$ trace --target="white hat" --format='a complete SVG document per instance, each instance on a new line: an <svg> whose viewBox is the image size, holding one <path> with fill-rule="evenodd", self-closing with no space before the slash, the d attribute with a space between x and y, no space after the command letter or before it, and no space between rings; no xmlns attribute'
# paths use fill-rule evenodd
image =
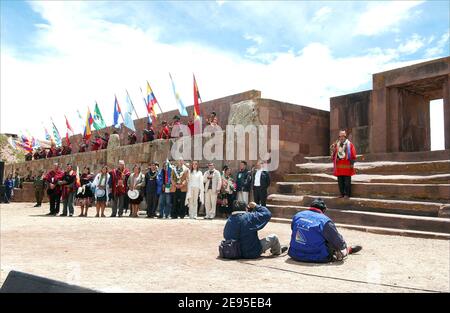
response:
<svg viewBox="0 0 450 313"><path fill-rule="evenodd" d="M97 198L100 198L104 196L105 194L105 190L103 189L96 189L95 194Z"/></svg>
<svg viewBox="0 0 450 313"><path fill-rule="evenodd" d="M121 164L125 165L125 164L124 160L119 160L119 164Z"/></svg>
<svg viewBox="0 0 450 313"><path fill-rule="evenodd" d="M139 196L139 191L135 190L129 190L128 193L127 192L129 198L133 200L137 199Z"/></svg>

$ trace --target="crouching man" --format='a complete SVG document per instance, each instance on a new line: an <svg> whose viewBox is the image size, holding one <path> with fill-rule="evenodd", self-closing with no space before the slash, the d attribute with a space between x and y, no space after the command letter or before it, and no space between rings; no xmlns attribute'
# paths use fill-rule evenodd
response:
<svg viewBox="0 0 450 313"><path fill-rule="evenodd" d="M297 261L307 262L324 263L334 261L341 261L349 254L355 253L361 250L362 246L357 246L347 247L346 243L337 230L336 227L329 217L324 214L326 206L323 200L319 198L313 201L310 208L304 211L298 212L293 218L291 226L292 232L290 245L288 253L290 257Z"/></svg>
<svg viewBox="0 0 450 313"><path fill-rule="evenodd" d="M258 205L254 202L247 203L242 201L233 201L232 213L226 223L224 230L224 237L226 241L236 240L239 244L240 252L240 258L249 259L259 258L263 253L269 249L272 255L279 255L287 250L286 246L281 246L277 235L272 234L260 240L258 237L258 231L264 228L271 218L271 212L264 206Z"/></svg>

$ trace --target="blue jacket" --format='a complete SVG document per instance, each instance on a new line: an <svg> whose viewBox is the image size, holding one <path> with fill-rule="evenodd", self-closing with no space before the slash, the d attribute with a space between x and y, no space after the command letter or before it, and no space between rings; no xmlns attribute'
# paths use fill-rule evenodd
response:
<svg viewBox="0 0 450 313"><path fill-rule="evenodd" d="M257 234L258 231L264 228L271 218L271 212L265 207L257 205L253 212L243 212L245 211L234 212L228 219L225 226L223 234L225 240L229 240L233 239L239 241L241 250L242 258L251 259L260 257L262 251L262 247Z"/></svg>
<svg viewBox="0 0 450 313"><path fill-rule="evenodd" d="M10 179L6 179L5 182L5 186L7 190L12 190L14 187L14 180Z"/></svg>
<svg viewBox="0 0 450 313"><path fill-rule="evenodd" d="M311 262L328 262L330 257L330 252L327 246L327 242L323 234L324 229L326 224L331 221L329 217L321 213L315 212L311 210L306 210L297 213L293 218L291 226L292 232L289 250L288 254L294 259L298 261Z"/></svg>
<svg viewBox="0 0 450 313"><path fill-rule="evenodd" d="M158 196L161 195L162 191L163 181L163 171L164 170L160 169L156 179L157 187L157 194Z"/></svg>

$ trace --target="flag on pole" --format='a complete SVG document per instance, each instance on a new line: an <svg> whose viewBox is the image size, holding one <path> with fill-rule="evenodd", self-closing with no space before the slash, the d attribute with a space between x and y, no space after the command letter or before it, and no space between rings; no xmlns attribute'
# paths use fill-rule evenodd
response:
<svg viewBox="0 0 450 313"><path fill-rule="evenodd" d="M196 118L200 116L200 110L199 101L202 102L199 91L198 86L196 82L195 76L193 73L194 94L194 114L195 118Z"/></svg>
<svg viewBox="0 0 450 313"><path fill-rule="evenodd" d="M62 143L61 138L61 137L57 128L55 124L54 123L53 119L51 119L53 127L53 134L55 141L55 142L57 146L61 146Z"/></svg>
<svg viewBox="0 0 450 313"><path fill-rule="evenodd" d="M74 131L73 130L69 123L67 118L65 114L64 116L65 116L67 130L66 133L66 141L69 146L70 142L69 137L74 135Z"/></svg>
<svg viewBox="0 0 450 313"><path fill-rule="evenodd" d="M157 115L156 114L154 107L154 105L158 103L158 102L150 86L148 80L147 83L147 106L147 111L149 115L154 116L152 117L156 120Z"/></svg>
<svg viewBox="0 0 450 313"><path fill-rule="evenodd" d="M129 94L127 90L126 89L127 98L127 102L130 107L130 104L133 110L136 115L136 116L139 120L139 117L133 103Z"/></svg>
<svg viewBox="0 0 450 313"><path fill-rule="evenodd" d="M52 140L52 136L51 136L46 128L47 127L44 127L45 133L45 138L47 141L51 141Z"/></svg>
<svg viewBox="0 0 450 313"><path fill-rule="evenodd" d="M91 127L94 121L90 112L89 106L88 109L86 120L85 123L84 133L83 137L88 141L92 133L91 131Z"/></svg>
<svg viewBox="0 0 450 313"><path fill-rule="evenodd" d="M33 149L31 140L26 136L22 134L21 137L22 142L17 142L20 147L25 151L28 152L32 152Z"/></svg>
<svg viewBox="0 0 450 313"><path fill-rule="evenodd" d="M143 88L139 87L141 92L141 94L143 98L144 104L146 107L147 109L147 101L143 94L142 89ZM148 123L153 123L152 119L149 113L147 111Z"/></svg>
<svg viewBox="0 0 450 313"><path fill-rule="evenodd" d="M80 114L79 110L77 110L77 114L80 121L81 128L81 132L83 131L85 126L83 125L85 124L84 119L83 119L81 114Z"/></svg>
<svg viewBox="0 0 450 313"><path fill-rule="evenodd" d="M119 113L122 118L122 119L124 122L124 118L119 105L116 94L115 96L114 108L113 125L114 127L118 128L119 122Z"/></svg>
<svg viewBox="0 0 450 313"><path fill-rule="evenodd" d="M94 122L93 125L96 130L99 130L106 127L106 125L99 109L98 103L96 102L94 110L93 117Z"/></svg>
<svg viewBox="0 0 450 313"><path fill-rule="evenodd" d="M124 125L128 128L134 131L136 131L132 117L132 115L134 107L128 94L128 91L127 93L127 104L128 104L126 112L124 114Z"/></svg>
<svg viewBox="0 0 450 313"><path fill-rule="evenodd" d="M33 149L36 149L40 147L40 141L36 138L32 137L31 145Z"/></svg>
<svg viewBox="0 0 450 313"><path fill-rule="evenodd" d="M188 114L184 105L177 91L176 90L174 82L170 73L169 74L171 81L174 94L178 107L178 109L180 113L180 115L184 116L188 116Z"/></svg>

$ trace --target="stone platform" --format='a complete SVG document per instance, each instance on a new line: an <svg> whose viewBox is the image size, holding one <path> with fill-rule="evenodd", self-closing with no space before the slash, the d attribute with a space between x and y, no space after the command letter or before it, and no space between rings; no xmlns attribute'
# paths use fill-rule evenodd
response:
<svg viewBox="0 0 450 313"><path fill-rule="evenodd" d="M308 163L297 164L297 173L286 174L283 181L278 182L276 189L269 197L268 206L279 221L289 223L293 215L298 211L306 209L315 197L322 197L329 208L327 214L338 223L366 231L377 231L387 233L446 239L450 239L450 158L431 161L379 161L379 162L359 160L355 165L357 173L352 179L352 191L353 197L349 199L338 198L339 191L336 179L332 174L332 165L329 157L308 158ZM448 150L437 154L445 157Z"/></svg>

